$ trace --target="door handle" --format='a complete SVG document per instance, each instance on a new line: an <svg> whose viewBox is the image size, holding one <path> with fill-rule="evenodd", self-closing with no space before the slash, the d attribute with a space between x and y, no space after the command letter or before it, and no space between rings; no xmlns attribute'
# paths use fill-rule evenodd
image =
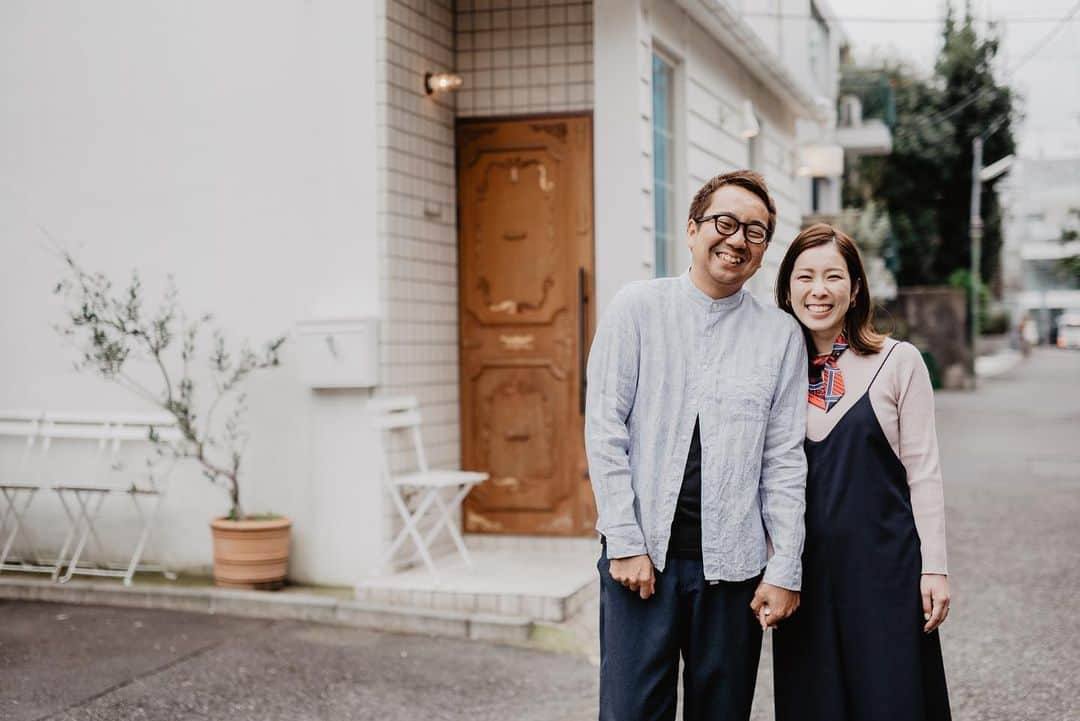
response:
<svg viewBox="0 0 1080 721"><path fill-rule="evenodd" d="M579 267L578 272L578 351L579 411L583 417L586 409L586 344L587 320L587 307L588 301L586 281L586 271L583 267Z"/></svg>

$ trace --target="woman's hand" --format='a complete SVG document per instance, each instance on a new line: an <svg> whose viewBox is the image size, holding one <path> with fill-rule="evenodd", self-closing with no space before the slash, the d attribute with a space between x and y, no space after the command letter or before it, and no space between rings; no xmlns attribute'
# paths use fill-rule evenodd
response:
<svg viewBox="0 0 1080 721"><path fill-rule="evenodd" d="M949 585L947 576L942 574L922 574L920 582L920 589L925 621L924 632L929 633L939 627L944 621L949 611L950 597Z"/></svg>
<svg viewBox="0 0 1080 721"><path fill-rule="evenodd" d="M625 558L610 559L609 566L609 573L614 580L630 590L638 593L643 601L655 594L655 582L654 567L648 554L644 554Z"/></svg>

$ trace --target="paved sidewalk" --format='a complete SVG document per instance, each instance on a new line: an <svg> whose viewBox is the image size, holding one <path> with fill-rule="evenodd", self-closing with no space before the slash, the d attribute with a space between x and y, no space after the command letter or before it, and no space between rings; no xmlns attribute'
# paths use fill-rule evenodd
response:
<svg viewBox="0 0 1080 721"><path fill-rule="evenodd" d="M524 649L413 635L401 635L291 621L265 621L168 611L0 601L0 720L17 721L44 719L89 721L229 719L233 721L437 721L505 721L574 721L596 717L595 669L584 660Z"/></svg>

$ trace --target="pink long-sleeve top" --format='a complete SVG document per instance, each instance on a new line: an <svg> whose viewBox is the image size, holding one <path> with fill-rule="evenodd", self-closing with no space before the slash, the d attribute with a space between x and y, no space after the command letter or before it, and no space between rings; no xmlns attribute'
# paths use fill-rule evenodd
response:
<svg viewBox="0 0 1080 721"><path fill-rule="evenodd" d="M816 406L808 404L807 437L816 442L824 439L844 415L863 395L879 367L881 371L870 390L870 402L888 442L906 470L915 524L921 543L922 573L947 574L943 485L935 423L934 397L927 368L917 348L909 343L887 339L880 352L869 355L859 355L849 348L838 360L837 364L843 376L845 391L844 398L827 413Z"/></svg>

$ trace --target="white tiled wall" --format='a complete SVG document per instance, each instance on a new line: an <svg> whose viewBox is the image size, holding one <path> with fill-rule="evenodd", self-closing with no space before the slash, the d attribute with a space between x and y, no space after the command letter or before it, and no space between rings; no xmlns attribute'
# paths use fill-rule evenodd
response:
<svg viewBox="0 0 1080 721"><path fill-rule="evenodd" d="M457 250L454 130L455 94L426 95L423 86L424 73L451 70L454 66L454 17L452 0L380 0L377 43L377 81L384 90L379 102L377 122L378 167L381 184L378 201L378 233L381 245L381 300L384 316L381 332L381 396L412 395L420 399L423 422L423 441L432 467L458 467L460 463L457 322ZM392 462L397 468L412 467L411 450L402 445L393 447ZM400 528L396 514L387 503L388 529Z"/></svg>
<svg viewBox="0 0 1080 721"><path fill-rule="evenodd" d="M383 312L380 396L415 395L421 400L425 449L432 467L460 467L457 252L454 117L589 110L592 102L592 3L571 0L378 0L377 81L382 89L377 114L377 160L381 182L378 203L381 297ZM427 96L422 86L425 72L457 71L465 77L462 91ZM407 447L394 445L391 464L401 469L413 461ZM386 505L388 536L401 526L391 506Z"/></svg>
<svg viewBox="0 0 1080 721"><path fill-rule="evenodd" d="M456 69L464 78L464 85L457 98L458 115L463 117L591 110L593 94L592 61L592 3L586 0L459 0L456 4Z"/></svg>

